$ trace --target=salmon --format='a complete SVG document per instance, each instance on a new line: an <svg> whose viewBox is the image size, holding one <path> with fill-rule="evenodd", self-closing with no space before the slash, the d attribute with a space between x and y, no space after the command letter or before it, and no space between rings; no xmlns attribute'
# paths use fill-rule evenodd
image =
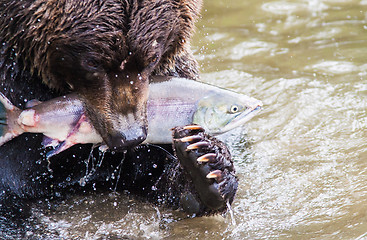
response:
<svg viewBox="0 0 367 240"><path fill-rule="evenodd" d="M262 102L254 98L238 93L201 82L180 78L157 77L149 83L149 96L147 104L148 131L147 138L143 143L164 144L170 144L172 140L171 129L177 126L196 124L201 126L211 135L221 134L244 124L259 112L262 107ZM0 146L25 132L36 133L42 133L45 137L43 143L45 147L53 145L54 149L48 152L46 157L50 157L63 151L76 144L103 144L103 140L88 118L83 103L77 94L73 93L43 102L33 100L27 103L27 109L21 110L15 106L0 92ZM128 132L124 134L134 134Z"/></svg>

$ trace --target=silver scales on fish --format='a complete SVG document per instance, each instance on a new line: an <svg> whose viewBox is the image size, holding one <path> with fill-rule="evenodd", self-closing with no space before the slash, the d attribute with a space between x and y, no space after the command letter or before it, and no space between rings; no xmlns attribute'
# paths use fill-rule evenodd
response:
<svg viewBox="0 0 367 240"><path fill-rule="evenodd" d="M149 98L147 104L148 132L146 140L142 143L163 144L170 144L172 140L171 129L177 126L196 124L202 126L210 135L218 135L244 124L260 111L262 107L262 102L254 98L228 90L211 85L196 81L180 78L155 77L149 84ZM43 143L44 147L51 146L55 148L47 153L48 158L63 151L76 144L83 143L103 144L103 139L96 131L87 117L82 102L76 94L71 94L43 102L39 102L35 100L30 101L27 109L23 110L17 108L0 92L0 146L24 132L41 133L45 136Z"/></svg>

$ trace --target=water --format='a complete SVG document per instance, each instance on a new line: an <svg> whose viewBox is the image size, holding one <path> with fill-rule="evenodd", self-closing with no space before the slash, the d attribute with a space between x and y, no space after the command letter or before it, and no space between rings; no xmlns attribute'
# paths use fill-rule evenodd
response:
<svg viewBox="0 0 367 240"><path fill-rule="evenodd" d="M140 239L347 239L367 239L367 65L366 61L367 45L367 0L320 0L278 1L234 0L230 1L206 0L193 45L195 55L201 66L202 80L256 97L264 102L264 110L244 128L233 131L222 137L231 149L240 182L238 193L232 207L234 218L230 215L196 218L187 218L179 213L140 202L125 195L113 194L79 196L60 203L48 211L35 206L34 215L46 229L41 233L56 234L67 239L96 239L108 236L122 236Z"/></svg>
<svg viewBox="0 0 367 240"><path fill-rule="evenodd" d="M247 125L247 134L251 142L250 153L235 141L241 142L241 134L229 140L241 181L239 192L233 206L237 226L231 228L227 219L224 238L233 239L276 238L313 239L344 239L367 238L367 201L366 94L366 63L365 59L367 43L366 33L367 29L367 1L232 1L228 3L217 1L207 3L197 39L199 46L198 50L204 73L203 80L256 96L265 103L264 111Z"/></svg>

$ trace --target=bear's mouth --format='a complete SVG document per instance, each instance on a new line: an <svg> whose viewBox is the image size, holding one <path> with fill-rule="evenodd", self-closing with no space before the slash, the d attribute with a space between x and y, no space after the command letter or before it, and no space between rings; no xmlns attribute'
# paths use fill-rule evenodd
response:
<svg viewBox="0 0 367 240"><path fill-rule="evenodd" d="M120 151L128 149L140 144L147 138L148 127L145 110L146 107L140 109L135 112L123 113L116 111L112 110L104 112L102 111L97 111L100 109L95 109L96 106L86 104L85 109L88 117L91 121L94 127L101 136L109 148L113 150Z"/></svg>
<svg viewBox="0 0 367 240"><path fill-rule="evenodd" d="M147 135L147 128L143 126L130 126L126 131L109 133L106 139L104 139L109 148L113 150L120 151L128 149L138 145L144 141L146 139Z"/></svg>
<svg viewBox="0 0 367 240"><path fill-rule="evenodd" d="M148 77L144 76L136 71L129 71L123 70L123 71L102 75L98 82L103 83L101 87L94 88L90 86L84 89L80 89L79 94L84 104L84 108L88 117L94 127L101 136L110 149L118 151L131 148L141 143L146 139L148 130L148 124L146 112L146 108L149 91L149 84Z"/></svg>

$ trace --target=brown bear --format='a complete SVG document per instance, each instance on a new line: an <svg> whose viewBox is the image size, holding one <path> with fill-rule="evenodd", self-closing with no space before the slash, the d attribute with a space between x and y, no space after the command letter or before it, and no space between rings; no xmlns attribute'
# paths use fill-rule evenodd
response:
<svg viewBox="0 0 367 240"><path fill-rule="evenodd" d="M60 94L72 91L79 93L85 104L88 116L110 148L126 148L137 145L146 139L147 126L145 109L147 98L149 76L153 74L174 75L195 79L198 73L197 64L190 51L189 41L201 7L201 0L88 0L84 1L68 0L30 0L24 1L0 0L0 40L1 46L0 67L2 90L13 101L19 101L19 96L11 92L14 88L9 81L16 81L24 84L25 74L35 82L42 82Z"/></svg>
<svg viewBox="0 0 367 240"><path fill-rule="evenodd" d="M125 191L158 204L182 209L191 214L204 215L226 211L227 204L232 202L237 189L237 180L234 174L233 162L227 149L221 142L204 134L200 128L191 130L177 128L174 135L173 145L142 145L132 148L146 138L146 124L145 107L149 77L153 75L176 76L194 79L198 78L198 66L190 50L190 38L201 7L201 0L0 0L0 91L20 108L24 108L27 101L31 99L47 100L69 92L77 92L83 101L89 118L110 148L127 149L126 151L110 151L102 154L90 144L77 145L49 159L44 156L47 151L41 144L42 134L23 134L0 147L0 226L9 227L8 232L15 234L10 228L17 226L9 217L27 221L27 206L29 199L59 199L76 192L101 191ZM187 151L188 145L194 142L179 142L184 136L195 136L193 141L205 142L204 147ZM197 157L210 153L206 162L198 163ZM32 228L23 225L15 230ZM216 173L208 178L209 171ZM0 234L7 231L0 228Z"/></svg>

